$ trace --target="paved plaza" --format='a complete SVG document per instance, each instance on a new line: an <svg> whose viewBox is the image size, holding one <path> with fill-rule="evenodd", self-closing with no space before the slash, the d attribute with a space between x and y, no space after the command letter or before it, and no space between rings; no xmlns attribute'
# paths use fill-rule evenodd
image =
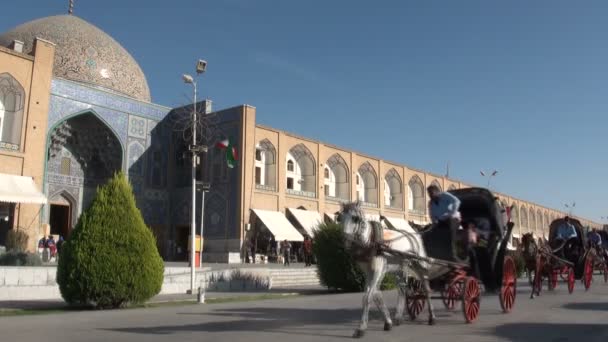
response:
<svg viewBox="0 0 608 342"><path fill-rule="evenodd" d="M308 341L342 341L349 339L358 322L360 311L361 294L323 294L286 299L206 305L190 305L145 309L109 311L75 312L44 315L6 317L0 318L0 330L5 341L37 342L43 339L49 341L144 341L148 342L161 341L264 341L283 340L291 342ZM376 311L372 311L369 331L363 340L378 341L566 341L583 340L587 342L608 340L608 287L597 277L590 292L585 292L579 282L574 294L569 295L563 283L554 293L543 292L542 296L532 300L528 299L529 286L520 285L516 310L510 315L501 314L497 296L485 296L482 301L482 315L476 324L464 324L461 311L447 312L439 301L435 300L438 316L438 324L432 327L425 325L423 321L409 322L388 332L382 331L382 324ZM393 292L387 292L384 296L393 308L397 295Z"/></svg>

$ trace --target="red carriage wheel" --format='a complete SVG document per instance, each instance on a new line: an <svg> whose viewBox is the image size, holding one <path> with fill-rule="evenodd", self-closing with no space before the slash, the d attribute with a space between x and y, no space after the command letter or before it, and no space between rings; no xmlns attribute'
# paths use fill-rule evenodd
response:
<svg viewBox="0 0 608 342"><path fill-rule="evenodd" d="M544 268L544 264L543 260L544 259L539 256L538 255L536 262L536 267L533 284L532 289L533 294L539 296L541 292L542 288L542 272Z"/></svg>
<svg viewBox="0 0 608 342"><path fill-rule="evenodd" d="M567 280L568 290L571 295L573 291L575 284L575 279L574 268L572 267L568 267L567 276Z"/></svg>
<svg viewBox="0 0 608 342"><path fill-rule="evenodd" d="M422 283L418 280L413 280L407 293L406 298L406 302L407 310L411 320L415 320L419 314L423 311L426 303L426 296L422 288Z"/></svg>
<svg viewBox="0 0 608 342"><path fill-rule="evenodd" d="M558 277L558 273L561 273L561 271L555 269L550 271L550 275L548 278L548 290L554 290L557 286Z"/></svg>
<svg viewBox="0 0 608 342"><path fill-rule="evenodd" d="M464 282L463 293L462 298L463 304L462 306L465 319L467 323L471 323L475 321L478 317L480 308L480 296L481 292L479 284L474 277L467 277Z"/></svg>
<svg viewBox="0 0 608 342"><path fill-rule="evenodd" d="M594 265L593 259L591 256L587 256L585 260L583 277L583 281L585 288L586 291L590 288L593 277L593 263Z"/></svg>
<svg viewBox="0 0 608 342"><path fill-rule="evenodd" d="M517 278L515 262L510 256L506 256L503 263L503 270L502 283L500 291L499 298L502 309L504 313L509 313L512 309L514 305L516 297L516 290Z"/></svg>
<svg viewBox="0 0 608 342"><path fill-rule="evenodd" d="M442 300L444 305L446 309L451 310L455 309L459 299L462 297L462 292L463 284L462 280L457 280L459 281L454 281L450 283L446 284L446 286L442 293Z"/></svg>

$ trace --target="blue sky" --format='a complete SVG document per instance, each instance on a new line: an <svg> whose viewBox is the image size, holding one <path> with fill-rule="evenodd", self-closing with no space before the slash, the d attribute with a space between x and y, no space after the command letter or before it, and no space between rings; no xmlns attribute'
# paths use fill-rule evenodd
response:
<svg viewBox="0 0 608 342"><path fill-rule="evenodd" d="M76 0L75 14L103 29L121 43L139 62L147 76L154 102L173 107L187 103L189 89L181 83L180 74L192 71L195 60L202 57L209 62L208 71L199 82L203 95L212 99L217 109L245 103L257 107L257 122L443 175L449 160L451 176L475 184L486 184L478 170L500 170L492 182L496 190L561 210L566 202L577 201L575 214L600 222L600 216L608 216L606 201L608 101L608 2L604 1L422 1L295 1L245 0L204 1L116 0L92 1ZM67 12L67 1L17 0L0 13L0 33L31 19Z"/></svg>

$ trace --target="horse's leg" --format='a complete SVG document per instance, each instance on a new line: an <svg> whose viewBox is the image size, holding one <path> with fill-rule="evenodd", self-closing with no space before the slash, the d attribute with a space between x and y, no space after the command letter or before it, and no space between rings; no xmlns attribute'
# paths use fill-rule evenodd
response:
<svg viewBox="0 0 608 342"><path fill-rule="evenodd" d="M400 279L398 279L398 297L396 311L394 321L394 325L400 325L403 320L405 306L406 300L406 287L407 275L406 268L402 264L401 269Z"/></svg>
<svg viewBox="0 0 608 342"><path fill-rule="evenodd" d="M429 280L425 269L420 266L417 272L418 279L422 282L424 288L428 305L428 311L429 315L428 322L429 325L435 325L435 317L434 308L431 299L431 290Z"/></svg>
<svg viewBox="0 0 608 342"><path fill-rule="evenodd" d="M387 307L384 302L382 293L379 288L380 284L386 273L387 267L387 261L384 257L378 256L373 259L372 266L373 264L372 270L373 269L372 275L373 279L370 287L372 290L372 297L377 307L382 313L384 317L384 330L388 331L392 329L392 322L389 311Z"/></svg>
<svg viewBox="0 0 608 342"><path fill-rule="evenodd" d="M364 271L366 278L366 287L362 301L362 316L359 328L356 329L352 337L358 338L364 336L367 327L369 311L369 307L371 303L371 298L372 290L371 283L372 277L371 277L373 270L371 270L372 266L371 263L360 263L360 268Z"/></svg>

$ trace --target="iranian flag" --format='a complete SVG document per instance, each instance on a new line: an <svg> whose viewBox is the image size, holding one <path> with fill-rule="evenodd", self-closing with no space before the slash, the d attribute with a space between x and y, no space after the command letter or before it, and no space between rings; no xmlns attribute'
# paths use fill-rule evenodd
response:
<svg viewBox="0 0 608 342"><path fill-rule="evenodd" d="M238 153L236 148L229 139L226 139L221 141L216 144L216 147L220 149L224 149L226 153L226 159L227 165L229 168L233 168L236 166L236 162L238 159Z"/></svg>

